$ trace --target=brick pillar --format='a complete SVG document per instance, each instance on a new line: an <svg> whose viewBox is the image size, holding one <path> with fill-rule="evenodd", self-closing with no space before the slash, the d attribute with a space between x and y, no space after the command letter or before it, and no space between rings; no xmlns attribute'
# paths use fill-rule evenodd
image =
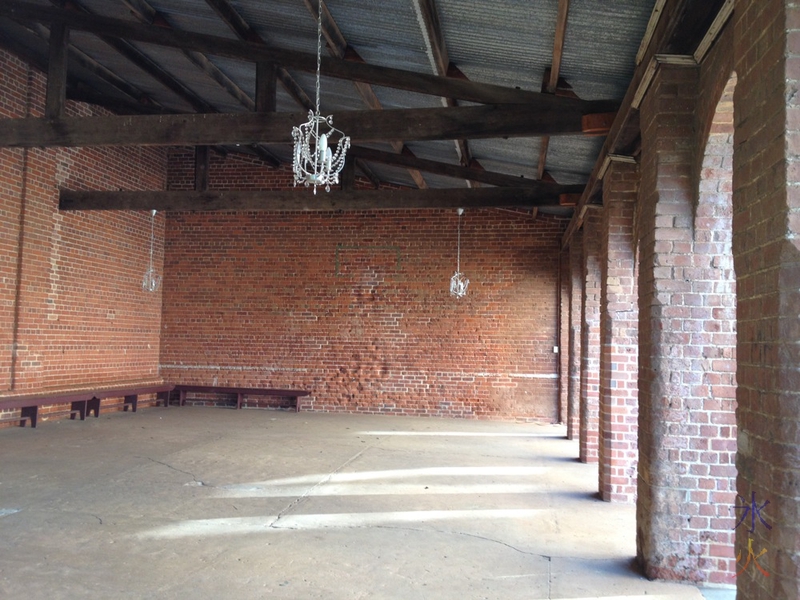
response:
<svg viewBox="0 0 800 600"><path fill-rule="evenodd" d="M698 488L698 480L691 473L692 453L704 449L709 440L691 438L700 430L695 418L700 407L691 394L696 375L692 370L691 331L688 327L694 300L690 273L684 271L698 257L692 253L693 188L692 181L694 116L697 70L662 66L656 74L641 108L642 148L641 178L639 297L639 448L637 518L637 556L649 578L705 581L712 561L704 557L700 533L691 522L700 515L700 503L694 495Z"/></svg>
<svg viewBox="0 0 800 600"><path fill-rule="evenodd" d="M567 430L567 439L579 439L580 419L580 401L582 309L583 295L583 233L580 229L572 235L569 248L569 266L570 272L569 285L569 364Z"/></svg>
<svg viewBox="0 0 800 600"><path fill-rule="evenodd" d="M736 552L741 553L738 600L800 598L800 99L797 92L800 87L800 5L782 0L738 0L734 12L735 59L738 82L735 93L735 114L733 194L733 248L738 298L737 349L738 494L740 502L752 510L736 531ZM768 576L755 567L753 559L745 568L749 545L755 555L765 552L757 561ZM758 509L768 501L761 514L771 530L757 517L751 522L753 499ZM735 511L741 519L743 509Z"/></svg>
<svg viewBox="0 0 800 600"><path fill-rule="evenodd" d="M559 423L567 423L568 419L569 367L569 333L570 325L569 321L570 299L570 258L568 253L562 252L560 256L559 295L559 333L558 337L559 385L559 406L558 417Z"/></svg>
<svg viewBox="0 0 800 600"><path fill-rule="evenodd" d="M604 501L634 503L636 498L636 481L638 413L638 309L635 282L635 245L633 235L634 207L638 197L639 175L637 165L617 164L611 168L604 179L603 200L601 267L599 432L599 491Z"/></svg>
<svg viewBox="0 0 800 600"><path fill-rule="evenodd" d="M600 280L601 276L600 257L601 216L598 210L589 210L583 225L583 284L584 282L582 310L580 401L580 461L590 463L598 461L599 375L600 343L599 337L600 315Z"/></svg>

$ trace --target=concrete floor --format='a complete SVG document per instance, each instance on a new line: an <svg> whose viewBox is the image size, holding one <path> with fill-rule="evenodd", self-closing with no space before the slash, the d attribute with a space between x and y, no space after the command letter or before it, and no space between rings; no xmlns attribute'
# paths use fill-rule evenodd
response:
<svg viewBox="0 0 800 600"><path fill-rule="evenodd" d="M38 428L0 430L0 597L10 599L111 598L442 599L702 599L702 592L693 586L646 581L631 567L635 548L634 507L606 504L595 499L597 469L576 461L577 443L565 440L563 426L185 407L105 414L85 421L42 422ZM732 590L707 590L707 598L734 598Z"/></svg>

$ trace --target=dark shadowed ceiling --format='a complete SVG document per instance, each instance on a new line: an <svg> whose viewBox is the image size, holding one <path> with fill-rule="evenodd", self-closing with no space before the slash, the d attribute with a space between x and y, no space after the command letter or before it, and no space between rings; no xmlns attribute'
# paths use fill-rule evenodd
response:
<svg viewBox="0 0 800 600"><path fill-rule="evenodd" d="M653 0L324 0L321 112L336 114L335 123L347 132L348 111L382 111L373 124L353 112L355 172L374 181L421 189L483 187L513 185L513 179L490 179L494 175L561 184L557 191L579 194L589 180L617 111L644 56L643 37L647 43L666 2ZM315 98L316 0L0 0L0 44L40 68L48 69L50 27L63 14L68 29L66 97L91 101L121 114L236 113L264 112L293 115L295 123L304 119ZM670 35L663 38L679 51L692 53L697 37L707 30L722 2L677 1ZM254 140L249 136L221 135L213 141L218 151L255 153L272 166L291 161L290 126L283 137L280 132ZM417 75L434 76L455 83L492 85L480 88L434 89ZM471 179L447 165L489 174ZM406 109L438 109L419 119ZM193 138L177 135L172 144L194 144ZM634 155L637 147L628 139L625 150ZM82 145L76 138L53 145ZM687 31L685 41L674 30ZM465 112L482 107L491 112Z"/></svg>

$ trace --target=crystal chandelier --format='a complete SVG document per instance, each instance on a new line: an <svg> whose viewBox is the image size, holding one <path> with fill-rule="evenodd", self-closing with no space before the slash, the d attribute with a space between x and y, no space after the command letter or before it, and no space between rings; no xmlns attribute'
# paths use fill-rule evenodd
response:
<svg viewBox="0 0 800 600"><path fill-rule="evenodd" d="M458 208L458 234L457 257L457 268L455 273L450 280L450 294L457 298L463 298L467 293L467 289L470 281L460 272L460 241L461 219L464 212L464 208Z"/></svg>
<svg viewBox="0 0 800 600"><path fill-rule="evenodd" d="M350 138L339 130L334 128L332 116L324 117L320 116L320 81L322 30L322 0L318 0L319 11L318 22L316 85L316 100L315 111L309 111L309 121L293 129L294 149L293 158L294 186L303 183L306 187L313 186L315 195L317 186L324 186L326 191L330 192L330 185L339 183L339 174L344 166L346 153L350 146Z"/></svg>
<svg viewBox="0 0 800 600"><path fill-rule="evenodd" d="M158 275L153 266L154 238L154 221L157 210L151 210L151 229L150 244L149 267L145 273L142 282L142 287L145 291L154 292L159 289L162 279L160 275Z"/></svg>

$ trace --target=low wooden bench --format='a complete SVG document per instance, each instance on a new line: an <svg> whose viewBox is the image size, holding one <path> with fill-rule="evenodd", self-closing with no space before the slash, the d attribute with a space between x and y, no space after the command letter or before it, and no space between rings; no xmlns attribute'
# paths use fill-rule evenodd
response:
<svg viewBox="0 0 800 600"><path fill-rule="evenodd" d="M77 415L81 420L85 420L86 415L94 412L94 417L99 417L101 400L105 398L124 398L123 410L127 411L129 405L135 413L137 409L139 396L145 394L157 394L157 398L167 406L169 394L175 386L167 384L126 387L110 387L68 392L48 392L0 398L0 410L17 408L21 408L20 417L6 417L1 422L10 422L19 421L19 426L24 427L28 419L34 429L37 424L39 407L51 405L70 404L70 418L74 420Z"/></svg>
<svg viewBox="0 0 800 600"><path fill-rule="evenodd" d="M299 413L299 397L310 396L310 391L302 390L276 389L264 388L231 387L196 385L185 385L179 384L174 386L174 390L179 392L179 407L185 404L187 392L236 395L237 399L236 408L241 410L244 396L272 396L289 398L294 401L295 411Z"/></svg>

